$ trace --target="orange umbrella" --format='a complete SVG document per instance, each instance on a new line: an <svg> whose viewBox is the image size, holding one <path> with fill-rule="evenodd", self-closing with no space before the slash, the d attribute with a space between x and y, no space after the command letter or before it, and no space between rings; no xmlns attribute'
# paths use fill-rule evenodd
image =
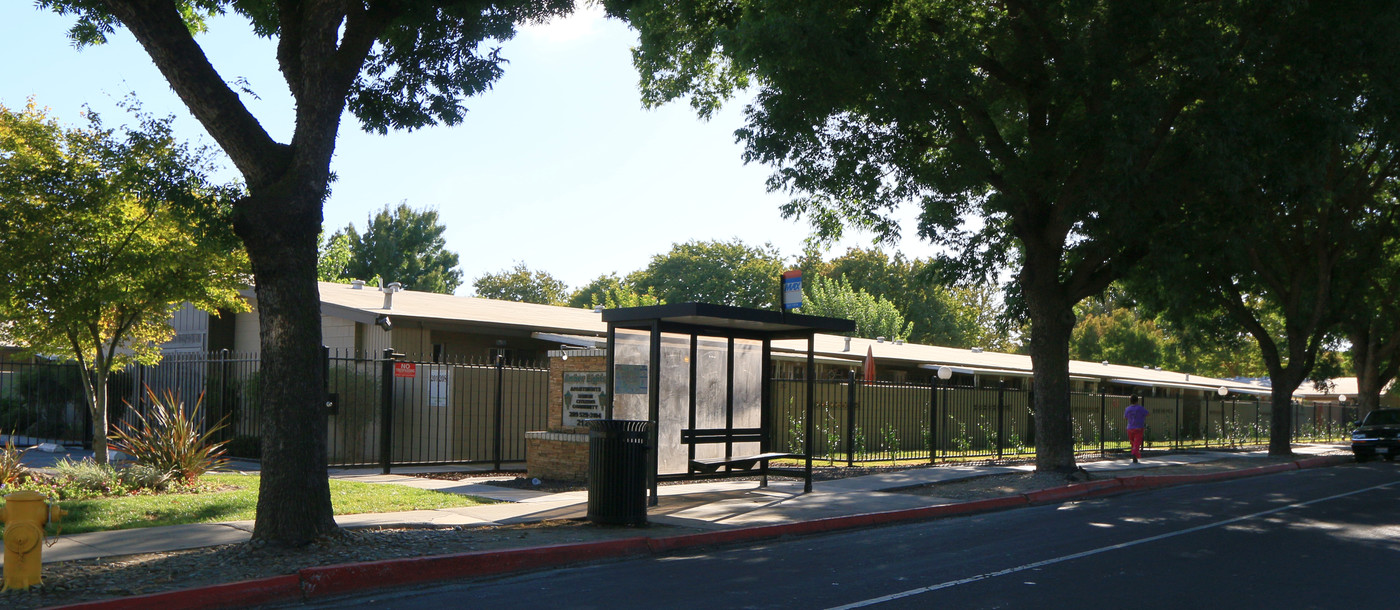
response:
<svg viewBox="0 0 1400 610"><path fill-rule="evenodd" d="M863 365L863 371L864 379L868 381L873 381L875 378L875 361L874 361L872 348L868 345L867 352Z"/></svg>

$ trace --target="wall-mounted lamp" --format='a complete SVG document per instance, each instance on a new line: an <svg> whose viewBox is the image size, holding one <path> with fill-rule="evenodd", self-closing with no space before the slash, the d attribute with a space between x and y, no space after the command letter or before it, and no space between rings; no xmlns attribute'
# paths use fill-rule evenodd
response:
<svg viewBox="0 0 1400 610"><path fill-rule="evenodd" d="M388 315L379 315L375 320L375 324L381 328L386 331L391 331L393 326L391 321Z"/></svg>

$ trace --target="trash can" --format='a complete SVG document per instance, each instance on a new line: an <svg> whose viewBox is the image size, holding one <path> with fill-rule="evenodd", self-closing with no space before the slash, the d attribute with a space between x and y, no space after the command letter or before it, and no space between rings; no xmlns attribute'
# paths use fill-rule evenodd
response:
<svg viewBox="0 0 1400 610"><path fill-rule="evenodd" d="M641 526L646 524L647 478L647 447L650 422L626 420L589 420L588 518L592 523L615 525Z"/></svg>

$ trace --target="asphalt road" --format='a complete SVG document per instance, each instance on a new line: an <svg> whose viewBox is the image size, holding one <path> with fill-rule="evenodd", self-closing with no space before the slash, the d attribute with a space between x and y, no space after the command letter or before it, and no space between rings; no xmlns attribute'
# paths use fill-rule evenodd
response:
<svg viewBox="0 0 1400 610"><path fill-rule="evenodd" d="M690 553L534 573L489 581L461 582L333 600L318 607L401 608L472 607L499 608L1048 608L1090 605L1111 608L1269 607L1282 608L1393 607L1399 597L1393 574L1400 558L1400 464L1374 462L1153 491L1095 500Z"/></svg>

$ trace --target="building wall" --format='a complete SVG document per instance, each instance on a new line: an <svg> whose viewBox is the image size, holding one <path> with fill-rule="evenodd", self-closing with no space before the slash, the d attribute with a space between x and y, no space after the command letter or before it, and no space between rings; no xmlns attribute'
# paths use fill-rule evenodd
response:
<svg viewBox="0 0 1400 610"><path fill-rule="evenodd" d="M233 351L241 353L251 353L260 352L259 329L259 321L258 314L256 310L248 312L235 314L234 346Z"/></svg>
<svg viewBox="0 0 1400 610"><path fill-rule="evenodd" d="M331 349L333 353L339 351L350 351L355 349L356 323L346 319L327 316L322 316L322 343Z"/></svg>

